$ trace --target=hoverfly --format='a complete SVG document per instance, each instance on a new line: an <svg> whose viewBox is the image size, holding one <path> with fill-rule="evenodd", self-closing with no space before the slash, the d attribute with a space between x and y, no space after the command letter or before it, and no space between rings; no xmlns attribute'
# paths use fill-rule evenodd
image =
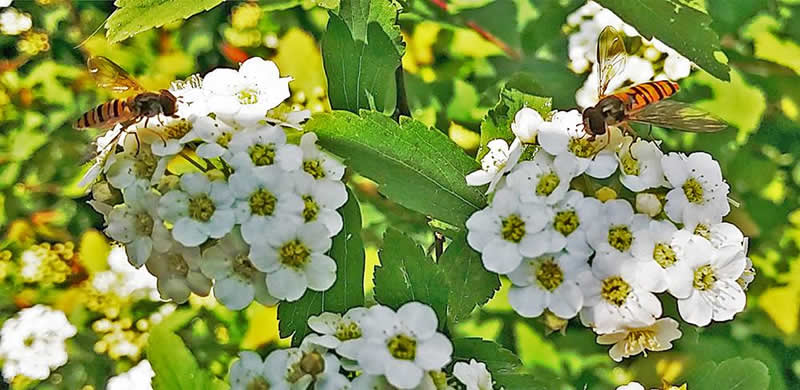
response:
<svg viewBox="0 0 800 390"><path fill-rule="evenodd" d="M636 135L627 122L643 123L690 132L715 132L727 128L727 124L708 113L683 102L664 100L676 93L679 88L677 83L667 80L646 82L632 86L609 95L605 94L611 80L624 69L627 55L622 35L610 25L602 30L598 39L596 53L599 74L599 101L595 106L584 109L582 114L584 130L592 141L596 136L608 133L608 125L617 125L625 132Z"/></svg>
<svg viewBox="0 0 800 390"><path fill-rule="evenodd" d="M168 89L162 89L157 92L147 91L122 68L108 58L101 56L93 56L86 61L90 73L100 87L110 89L113 93L132 94L131 97L114 99L99 105L83 114L74 124L74 128L80 130L91 128L106 130L112 129L116 124L121 124L121 129L110 145L115 145L117 138L125 133L127 128L145 118L145 128L148 120L161 114L174 117L177 110L177 99ZM139 142L138 136L134 133L138 146Z"/></svg>

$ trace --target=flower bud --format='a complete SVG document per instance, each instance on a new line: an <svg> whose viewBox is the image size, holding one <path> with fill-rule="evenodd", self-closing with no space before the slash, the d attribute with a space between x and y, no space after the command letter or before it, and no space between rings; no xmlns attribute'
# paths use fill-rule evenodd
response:
<svg viewBox="0 0 800 390"><path fill-rule="evenodd" d="M516 113L514 121L511 125L513 133L524 143L534 143L540 126L543 122L543 119L538 112L528 107L524 107Z"/></svg>
<svg viewBox="0 0 800 390"><path fill-rule="evenodd" d="M660 213L662 209L662 205L658 198L655 194L647 193L639 193L636 197L635 203L636 209L639 212L647 215L651 217L654 217Z"/></svg>

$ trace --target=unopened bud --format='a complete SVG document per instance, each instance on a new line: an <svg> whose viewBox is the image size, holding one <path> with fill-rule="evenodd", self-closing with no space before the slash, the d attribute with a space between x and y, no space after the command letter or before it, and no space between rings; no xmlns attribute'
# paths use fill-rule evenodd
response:
<svg viewBox="0 0 800 390"><path fill-rule="evenodd" d="M609 200L616 199L617 197L617 192L613 189L607 186L603 186L595 192L595 197L602 202L605 202Z"/></svg>
<svg viewBox="0 0 800 390"><path fill-rule="evenodd" d="M636 197L635 203L636 209L640 213L646 214L651 217L654 217L660 213L662 209L662 205L658 198L655 194L647 193L639 193Z"/></svg>

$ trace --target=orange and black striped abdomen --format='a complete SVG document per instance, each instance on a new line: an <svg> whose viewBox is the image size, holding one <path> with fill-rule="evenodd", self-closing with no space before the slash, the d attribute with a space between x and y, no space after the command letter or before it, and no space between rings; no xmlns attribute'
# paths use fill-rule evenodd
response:
<svg viewBox="0 0 800 390"><path fill-rule="evenodd" d="M132 118L133 114L128 103L128 99L115 99L99 105L83 114L76 122L74 126L77 129L93 128L100 129L109 129L118 123L125 121Z"/></svg>
<svg viewBox="0 0 800 390"><path fill-rule="evenodd" d="M677 92L679 88L678 84L667 80L656 81L648 82L636 85L614 94L614 95L626 103L626 112L629 113L640 110L648 105L667 98L671 96Z"/></svg>

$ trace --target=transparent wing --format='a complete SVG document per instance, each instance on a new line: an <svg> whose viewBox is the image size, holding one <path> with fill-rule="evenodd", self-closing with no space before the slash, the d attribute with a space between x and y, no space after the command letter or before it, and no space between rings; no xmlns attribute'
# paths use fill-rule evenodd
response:
<svg viewBox="0 0 800 390"><path fill-rule="evenodd" d="M656 126L690 132L715 132L723 130L728 127L727 123L715 117L711 114L705 111L683 102L668 100L663 100L658 102L651 104L636 112L630 114L628 121L657 125Z"/></svg>
<svg viewBox="0 0 800 390"><path fill-rule="evenodd" d="M609 83L616 76L624 70L627 57L627 53L625 47L622 35L613 27L607 26L601 32L598 38L596 58L597 58L599 83L598 95L601 99L606 94Z"/></svg>
<svg viewBox="0 0 800 390"><path fill-rule="evenodd" d="M100 56L89 57L87 64L88 70L95 80L98 86L108 89L116 93L136 93L145 91L124 69L106 57Z"/></svg>

